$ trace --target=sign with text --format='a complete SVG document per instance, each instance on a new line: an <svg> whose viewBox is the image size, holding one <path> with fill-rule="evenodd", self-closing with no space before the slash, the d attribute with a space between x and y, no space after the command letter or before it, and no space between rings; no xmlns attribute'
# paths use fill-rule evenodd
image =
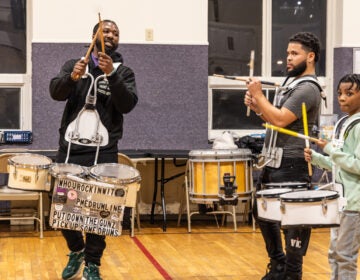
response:
<svg viewBox="0 0 360 280"><path fill-rule="evenodd" d="M55 179L50 215L50 226L54 228L67 229L101 235L120 236L122 229L122 222L127 193L127 186L121 186L103 183L95 181L87 180L68 175L66 175Z"/></svg>

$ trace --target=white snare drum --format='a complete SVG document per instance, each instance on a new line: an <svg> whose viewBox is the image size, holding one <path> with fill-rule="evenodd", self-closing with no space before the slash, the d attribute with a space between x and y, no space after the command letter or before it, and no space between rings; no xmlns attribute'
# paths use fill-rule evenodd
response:
<svg viewBox="0 0 360 280"><path fill-rule="evenodd" d="M50 187L47 183L48 175L48 170L52 162L52 160L44 155L25 153L23 154L16 155L8 159L8 169L9 175L8 186L11 188L25 190L32 190L49 191Z"/></svg>
<svg viewBox="0 0 360 280"><path fill-rule="evenodd" d="M279 188L277 189L274 188L270 189L261 190L256 192L257 203L258 217L259 219L268 221L277 222L281 222L280 199L280 195L287 193L292 192L292 189L288 188Z"/></svg>
<svg viewBox="0 0 360 280"><path fill-rule="evenodd" d="M122 164L114 163L105 163L101 164L97 164L89 169L89 175L94 179L101 182L122 186L128 186L128 191L126 199L126 207L135 207L136 201L137 192L140 188L140 183L141 179L140 174L138 170L130 166Z"/></svg>
<svg viewBox="0 0 360 280"><path fill-rule="evenodd" d="M337 191L319 190L310 190L306 191L303 191L287 193L280 195L282 216L281 221L282 227L315 227L333 227L339 225L339 208L338 201L339 195Z"/></svg>
<svg viewBox="0 0 360 280"><path fill-rule="evenodd" d="M274 182L272 183L267 183L263 184L263 189L282 188L289 188L295 190L293 191L302 190L307 190L308 188L308 183L306 182Z"/></svg>
<svg viewBox="0 0 360 280"><path fill-rule="evenodd" d="M217 150L196 150L190 151L189 156L190 186L189 192L191 201L198 203L205 203L209 201L218 201L220 196L223 194L219 187L224 186L223 177L226 172L231 176L235 176L234 185L238 187L234 192L238 194L250 191L251 187L249 182L250 180L251 165L247 163L251 161L251 151L248 149L222 150Z"/></svg>

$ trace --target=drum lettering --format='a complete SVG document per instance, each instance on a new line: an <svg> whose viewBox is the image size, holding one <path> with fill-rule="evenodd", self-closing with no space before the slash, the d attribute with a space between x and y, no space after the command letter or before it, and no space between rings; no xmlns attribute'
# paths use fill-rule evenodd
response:
<svg viewBox="0 0 360 280"><path fill-rule="evenodd" d="M53 224L52 227L57 228L69 228L69 223L66 222L61 220L53 220Z"/></svg>
<svg viewBox="0 0 360 280"><path fill-rule="evenodd" d="M98 225L98 218L92 217L85 217L85 221L84 222L85 224Z"/></svg>
<svg viewBox="0 0 360 280"><path fill-rule="evenodd" d="M84 206L84 207L93 209L100 210L108 211L108 205L106 203L91 201L84 199L78 198L76 202L76 205Z"/></svg>
<svg viewBox="0 0 360 280"><path fill-rule="evenodd" d="M66 218L67 221L82 223L83 223L83 216L71 213L67 213Z"/></svg>
<svg viewBox="0 0 360 280"><path fill-rule="evenodd" d="M97 229L97 227L95 226L83 225L80 227L81 231L84 231L88 233L96 233Z"/></svg>
<svg viewBox="0 0 360 280"><path fill-rule="evenodd" d="M123 209L123 206L119 205L111 205L111 212L114 212L121 213Z"/></svg>
<svg viewBox="0 0 360 280"><path fill-rule="evenodd" d="M57 219L64 220L65 218L66 213L64 212L54 211L53 216L54 219Z"/></svg>
<svg viewBox="0 0 360 280"><path fill-rule="evenodd" d="M90 193L95 193L95 186L74 181L62 179L59 180L59 185L64 188L77 190L78 191Z"/></svg>
<svg viewBox="0 0 360 280"><path fill-rule="evenodd" d="M112 196L114 196L114 194L115 190L111 188L100 188L100 186L97 190L97 193L100 194Z"/></svg>
<svg viewBox="0 0 360 280"><path fill-rule="evenodd" d="M102 235L106 235L119 236L120 234L119 235L119 230L117 229L101 228L99 228L97 234Z"/></svg>
<svg viewBox="0 0 360 280"><path fill-rule="evenodd" d="M116 223L108 220L102 219L100 219L100 221L99 226L106 227L110 228L115 229L115 227Z"/></svg>

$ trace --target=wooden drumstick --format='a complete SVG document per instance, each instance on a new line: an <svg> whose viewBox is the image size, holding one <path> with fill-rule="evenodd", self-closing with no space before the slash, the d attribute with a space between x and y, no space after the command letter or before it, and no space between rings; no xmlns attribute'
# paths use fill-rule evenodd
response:
<svg viewBox="0 0 360 280"><path fill-rule="evenodd" d="M91 52L96 42L97 37L100 31L100 24L99 26L96 33L95 34L91 43L84 58L81 59L85 61L89 59ZM74 77L72 77L76 80L79 80L80 79L80 75L78 74L74 74Z"/></svg>
<svg viewBox="0 0 360 280"><path fill-rule="evenodd" d="M302 116L303 120L304 134L306 136L308 136L308 125L307 116L306 105L303 101L302 106ZM311 178L313 173L312 172L312 167L311 162L308 162L308 169L309 177ZM305 142L306 148L309 148L310 146L309 140L307 139L305 139Z"/></svg>
<svg viewBox="0 0 360 280"><path fill-rule="evenodd" d="M105 52L104 38L103 33L103 27L102 25L103 23L101 19L100 13L98 13L99 21L99 25L98 29L100 29L99 33L101 44L101 50L104 54Z"/></svg>
<svg viewBox="0 0 360 280"><path fill-rule="evenodd" d="M254 73L254 66L255 52L256 51L252 50L250 55L249 70L250 68L249 74L249 78L253 77ZM246 116L249 117L251 112L250 106L248 106L247 109Z"/></svg>

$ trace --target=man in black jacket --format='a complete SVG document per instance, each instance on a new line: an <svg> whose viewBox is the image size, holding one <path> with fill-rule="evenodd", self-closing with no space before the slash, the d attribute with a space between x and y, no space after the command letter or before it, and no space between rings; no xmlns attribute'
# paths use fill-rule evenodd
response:
<svg viewBox="0 0 360 280"><path fill-rule="evenodd" d="M105 19L100 26L103 33L103 46L97 32L99 24L95 25L93 32L93 38L97 38L89 57L78 60L73 59L66 62L62 67L59 74L50 81L50 92L52 99L60 101L67 101L61 121L59 147L56 161L60 163L67 162L85 166L93 166L96 156L98 163L117 163L118 140L122 138L123 126L123 114L130 112L135 106L138 100L134 73L129 67L124 66L121 54L116 52L119 41L119 30L115 22ZM87 233L85 241L81 232L63 229L62 232L70 251L68 263L62 272L62 279L73 279L80 270L83 261L86 261L82 279L101 279L98 267L104 250L106 246L105 236ZM97 91L89 94L96 97L96 103L92 104L97 112L106 132L106 140L99 145L88 145L87 141L74 143L67 132L72 123L79 115L88 99L88 92L91 85L90 75L95 78L105 74L106 79L100 79L96 87ZM68 152L69 142L71 142L71 148ZM99 152L97 156L97 148L99 148Z"/></svg>

